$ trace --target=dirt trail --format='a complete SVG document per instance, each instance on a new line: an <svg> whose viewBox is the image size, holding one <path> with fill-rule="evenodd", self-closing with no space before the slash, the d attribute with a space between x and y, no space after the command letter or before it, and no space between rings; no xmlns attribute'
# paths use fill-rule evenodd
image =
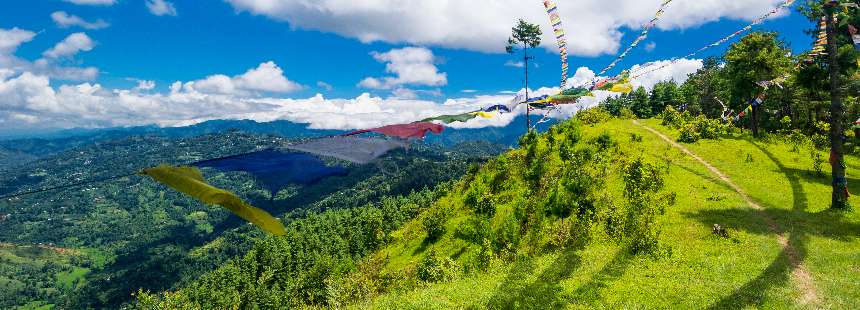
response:
<svg viewBox="0 0 860 310"><path fill-rule="evenodd" d="M777 239L784 249L791 265L796 267L793 271L793 279L796 285L801 291L800 303L806 305L816 304L818 300L818 295L811 274L803 264L796 249L790 243L784 232L772 217L764 215L762 217L769 229L777 235ZM756 210L763 211L764 208L752 200L746 192L732 181L729 177L708 162L664 134L654 129L640 123L633 119L633 123L647 130L694 159L701 164L718 177L740 195L749 206Z"/></svg>

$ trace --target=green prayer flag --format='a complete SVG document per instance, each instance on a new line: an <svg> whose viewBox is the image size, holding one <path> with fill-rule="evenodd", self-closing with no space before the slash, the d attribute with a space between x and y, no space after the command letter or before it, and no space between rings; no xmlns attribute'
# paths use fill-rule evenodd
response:
<svg viewBox="0 0 860 310"><path fill-rule="evenodd" d="M449 124L455 122L465 122L474 118L478 115L474 113L463 113L465 114L453 115L444 115L425 119L420 122L427 122L440 121L446 124Z"/></svg>

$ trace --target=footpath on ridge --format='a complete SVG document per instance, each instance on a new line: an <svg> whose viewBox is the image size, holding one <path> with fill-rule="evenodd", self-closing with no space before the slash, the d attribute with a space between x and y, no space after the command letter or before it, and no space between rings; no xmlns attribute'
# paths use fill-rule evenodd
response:
<svg viewBox="0 0 860 310"><path fill-rule="evenodd" d="M773 218L765 215L761 216L769 228L777 237L777 239L787 254L789 262L792 266L796 266L793 273L793 279L797 287L802 292L800 302L801 304L808 305L817 303L818 295L811 274L803 264L799 257L797 250L792 246L780 227ZM636 120L632 122L655 135L692 158L704 166L741 196L748 206L759 211L764 211L763 207L752 200L746 192L732 181L728 176L702 158L664 134L646 125L642 124Z"/></svg>

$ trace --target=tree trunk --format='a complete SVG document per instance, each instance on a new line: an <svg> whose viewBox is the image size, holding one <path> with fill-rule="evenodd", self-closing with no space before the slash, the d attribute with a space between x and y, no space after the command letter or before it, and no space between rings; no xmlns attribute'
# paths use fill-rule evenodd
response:
<svg viewBox="0 0 860 310"><path fill-rule="evenodd" d="M750 126L753 133L753 136L757 138L759 137L758 126L758 113L759 107L756 105L752 105L752 109L750 117Z"/></svg>
<svg viewBox="0 0 860 310"><path fill-rule="evenodd" d="M524 46L524 59L525 81L526 107L526 133L529 133L531 129L530 120L530 112L529 97L528 74L528 66L529 68L528 61L529 59L527 51L528 51L528 46Z"/></svg>
<svg viewBox="0 0 860 310"><path fill-rule="evenodd" d="M831 101L830 110L831 114L830 127L831 156L830 160L832 171L832 195L831 208L836 209L843 209L847 207L848 192L843 155L843 131L842 124L844 109L842 102L839 77L838 48L838 43L835 31L836 27L833 14L834 8L829 2L825 8L825 12L827 20L827 25L826 29L828 44Z"/></svg>

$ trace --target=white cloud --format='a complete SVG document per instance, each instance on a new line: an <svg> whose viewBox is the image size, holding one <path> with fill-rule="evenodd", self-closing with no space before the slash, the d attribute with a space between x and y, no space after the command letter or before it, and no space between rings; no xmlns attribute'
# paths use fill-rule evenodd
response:
<svg viewBox="0 0 860 310"><path fill-rule="evenodd" d="M523 63L525 62L519 61L508 60L504 65L506 66L520 68L524 68L525 64Z"/></svg>
<svg viewBox="0 0 860 310"><path fill-rule="evenodd" d="M284 75L282 69L270 60L269 62L261 63L257 68L251 69L241 75L231 77L221 74L210 76L204 79L186 83L181 86L186 89L197 91L204 93L227 94L238 95L247 95L252 92L288 93L302 89L302 86L287 79Z"/></svg>
<svg viewBox="0 0 860 310"><path fill-rule="evenodd" d="M99 5L108 6L112 5L116 3L116 0L63 0L63 1L79 5Z"/></svg>
<svg viewBox="0 0 860 310"><path fill-rule="evenodd" d="M437 86L442 86L447 84L447 73L440 73L435 65L436 58L432 52L428 48L414 47L406 47L399 49L393 49L384 53L374 52L370 54L378 61L386 64L386 72L396 74L393 76L380 78L368 77L358 83L360 87L375 89L389 89L404 85Z"/></svg>
<svg viewBox="0 0 860 310"><path fill-rule="evenodd" d="M135 91L147 91L152 90L154 89L156 85L155 81L148 80L134 79L128 79L137 82L137 85L132 89Z"/></svg>
<svg viewBox="0 0 860 310"><path fill-rule="evenodd" d="M16 28L11 29L0 29L0 57L14 53L21 44L31 41L35 37L36 33L29 31Z"/></svg>
<svg viewBox="0 0 860 310"><path fill-rule="evenodd" d="M635 75L640 74L644 74L631 80L631 84L636 88L643 87L650 89L659 82L673 80L678 83L684 83L690 74L694 73L704 66L702 59L680 59L674 62L667 60L651 62L643 65L636 65L631 68L631 72Z"/></svg>
<svg viewBox="0 0 860 310"><path fill-rule="evenodd" d="M19 45L31 41L36 35L36 33L29 31L16 28L11 29L0 29L0 69L11 74L25 72L29 72L39 75L45 75L55 78L65 80L83 81L92 80L97 77L99 72L97 68L89 67L68 67L55 64L52 59L40 59L32 62L16 57L14 54Z"/></svg>
<svg viewBox="0 0 860 310"><path fill-rule="evenodd" d="M595 72L586 67L579 67L573 76L568 78L567 83L568 87L582 87L589 83L593 81L596 75Z"/></svg>
<svg viewBox="0 0 860 310"><path fill-rule="evenodd" d="M547 15L541 1L499 0L445 1L399 0L225 0L238 10L285 21L294 27L334 33L367 43L376 41L457 48L486 52L502 53L513 23L519 18L539 24L544 31L543 46L552 51L557 50ZM569 53L581 56L594 56L607 53L614 53L619 49L622 27L637 29L650 20L663 0L607 0L603 1L565 1L558 4L567 34ZM768 11L783 0L699 0L695 1L678 1L670 4L657 27L664 30L686 29L724 18L750 20Z"/></svg>
<svg viewBox="0 0 860 310"><path fill-rule="evenodd" d="M80 32L71 34L62 41L58 43L52 48L44 52L43 51L43 56L50 58L56 58L72 56L82 51L89 51L93 49L96 43L84 33Z"/></svg>
<svg viewBox="0 0 860 310"><path fill-rule="evenodd" d="M479 90L469 89L465 89L460 91L463 93L477 93L478 91Z"/></svg>
<svg viewBox="0 0 860 310"><path fill-rule="evenodd" d="M145 4L149 11L153 14L157 16L162 16L166 15L173 16L177 16L177 12L173 3L163 0L147 0Z"/></svg>
<svg viewBox="0 0 860 310"><path fill-rule="evenodd" d="M317 81L316 86L324 90L329 91L333 90L333 86L330 84L323 81Z"/></svg>
<svg viewBox="0 0 860 310"><path fill-rule="evenodd" d="M110 127L154 124L162 126L184 126L215 119L248 119L263 122L282 120L308 124L315 129L349 129L370 128L384 125L413 122L424 118L446 114L459 114L499 104L510 104L517 94L524 94L524 90L513 92L448 99L443 102L416 99L420 94L441 95L439 90L414 90L403 87L393 88L394 96L387 98L375 97L365 93L353 99L328 99L319 94L309 98L291 99L262 96L253 90L268 89L284 89L286 79L275 63L267 62L238 76L214 75L202 80L172 83L168 92L142 91L154 89L155 83L151 81L139 81L136 87L129 89L107 89L98 84L85 83L81 84L52 86L48 76L29 72L17 73L9 69L0 69L0 116L0 128L8 129L94 127ZM659 80L674 79L680 83L691 72L701 66L701 60L681 60L666 68L633 80L634 85L651 86ZM519 106L510 114L503 114L487 119L479 117L464 123L454 123L449 127L462 128L477 128L491 126L506 126L518 115L524 114L524 106ZM586 97L575 105L564 105L550 115L555 118L568 118L583 108L591 107L615 93L596 90L595 97ZM585 81L594 78L594 72L587 68L579 68L570 81ZM544 87L529 91L531 96L555 94L559 91L559 87ZM644 65L650 67L661 66L667 62L657 62Z"/></svg>
<svg viewBox="0 0 860 310"><path fill-rule="evenodd" d="M58 27L63 28L68 28L74 26L79 26L83 28L93 30L97 29L101 29L109 27L108 23L101 19L99 19L93 22L89 22L77 16L69 14L63 11L56 11L50 15L52 19Z"/></svg>
<svg viewBox="0 0 860 310"><path fill-rule="evenodd" d="M647 43L645 47L644 46L645 51L650 53L651 52L655 50L657 45L656 46L656 42L652 42L654 41Z"/></svg>
<svg viewBox="0 0 860 310"><path fill-rule="evenodd" d="M397 88L392 91L393 98L402 99L416 99L418 98L418 94L413 90L406 88Z"/></svg>

